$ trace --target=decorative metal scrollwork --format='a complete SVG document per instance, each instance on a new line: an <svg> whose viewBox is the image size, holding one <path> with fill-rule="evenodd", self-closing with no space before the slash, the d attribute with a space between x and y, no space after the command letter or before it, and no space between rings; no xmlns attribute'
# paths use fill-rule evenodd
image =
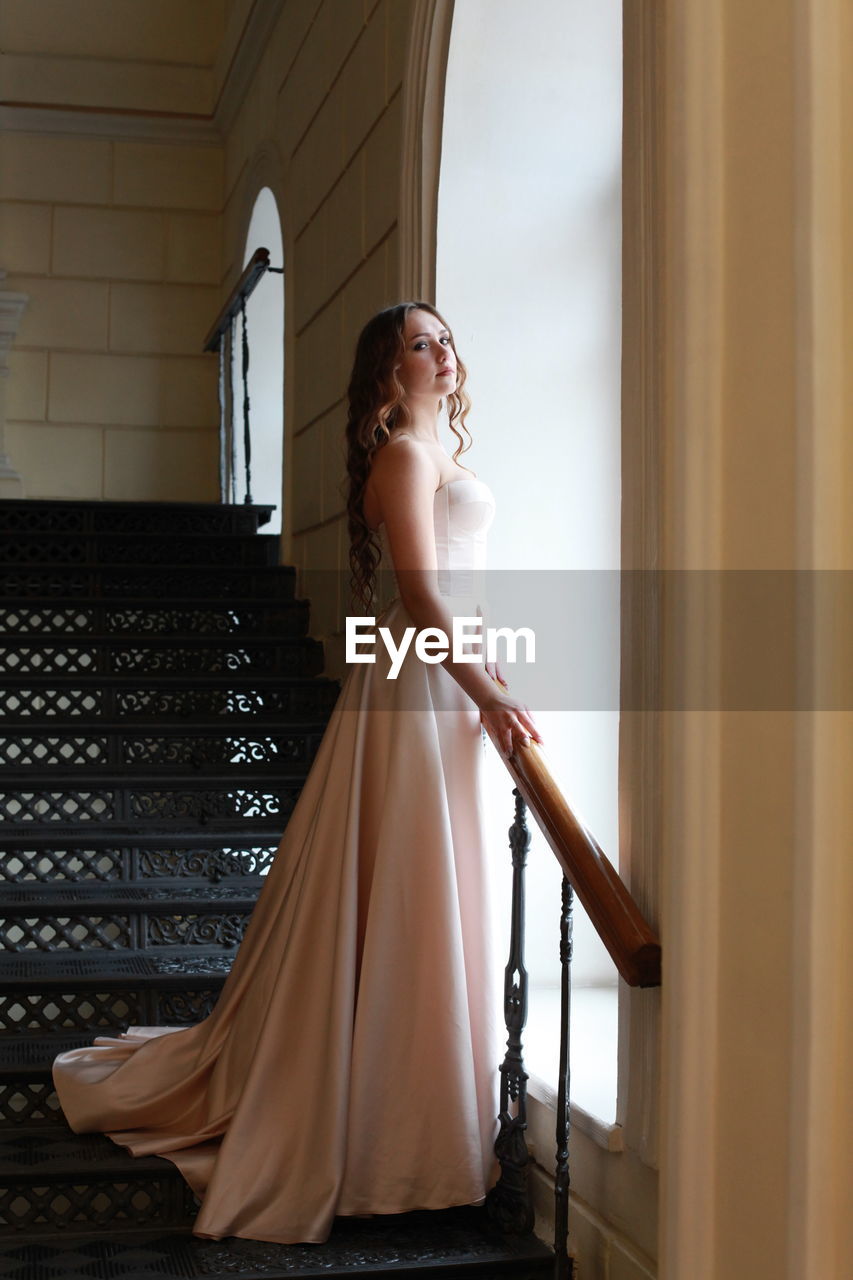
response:
<svg viewBox="0 0 853 1280"><path fill-rule="evenodd" d="M191 916L170 915L148 917L147 943L154 945L215 945L225 947L239 946L248 923L248 915L244 913L223 915L214 914Z"/></svg>
<svg viewBox="0 0 853 1280"><path fill-rule="evenodd" d="M181 633L192 634L231 633L240 628L240 618L244 619L242 624L245 629L252 630L258 627L258 613L250 609L245 611L227 608L217 609L195 609L172 608L167 609L153 607L149 608L109 608L106 617L105 630L112 633L128 632L173 635Z"/></svg>
<svg viewBox="0 0 853 1280"><path fill-rule="evenodd" d="M202 674L262 672L267 673L275 671L278 665L279 650L273 647L241 648L234 646L195 648L177 645L160 648L135 646L114 650L110 655L110 667L117 674L154 674L163 673Z"/></svg>
<svg viewBox="0 0 853 1280"><path fill-rule="evenodd" d="M134 818L166 820L193 819L204 824L214 818L261 818L281 815L286 807L286 800L281 794L247 788L239 790L168 791L158 790L132 792L130 798L131 812Z"/></svg>
<svg viewBox="0 0 853 1280"><path fill-rule="evenodd" d="M524 940L525 904L524 873L531 836L526 821L526 805L518 790L514 789L515 817L509 832L513 873L510 947L504 982L504 1012L508 1034L506 1055L501 1066L499 1132L494 1148L502 1170L499 1179L487 1198L487 1209L490 1216L504 1231L523 1234L533 1230L533 1211L528 1179L529 1158L525 1136L527 1126L526 1105L527 1074L524 1067L522 1047L522 1033L526 1022L528 980L524 960Z"/></svg>
<svg viewBox="0 0 853 1280"><path fill-rule="evenodd" d="M193 1025L207 1018L212 1012L219 994L218 990L185 992L162 992L157 1000L155 1017L158 1024L167 1025Z"/></svg>
<svg viewBox="0 0 853 1280"><path fill-rule="evenodd" d="M557 1151L555 1189L555 1280L571 1280L573 1273L573 1263L568 1253L568 1225L570 1178L569 1171L570 1107L570 1010L571 998L570 971L573 949L573 889L565 875L562 880L560 931L561 990L561 1030L556 1128Z"/></svg>
<svg viewBox="0 0 853 1280"><path fill-rule="evenodd" d="M155 513L131 508L95 511L92 526L99 533L121 533L202 534L217 535L233 533L240 534L254 534L257 526L257 515L252 512L234 511L223 508L209 507L199 511L159 508Z"/></svg>
<svg viewBox="0 0 853 1280"><path fill-rule="evenodd" d="M243 538L207 536L201 539L165 537L148 534L137 538L126 536L105 537L98 542L97 559L104 563L140 566L157 564L176 565L216 565L227 567L263 565L268 562L269 540L252 534Z"/></svg>
<svg viewBox="0 0 853 1280"><path fill-rule="evenodd" d="M255 876L264 874L271 864L276 851L275 845L236 850L226 848L214 850L140 850L138 854L138 877L143 878L170 877L204 878L215 884L227 876Z"/></svg>

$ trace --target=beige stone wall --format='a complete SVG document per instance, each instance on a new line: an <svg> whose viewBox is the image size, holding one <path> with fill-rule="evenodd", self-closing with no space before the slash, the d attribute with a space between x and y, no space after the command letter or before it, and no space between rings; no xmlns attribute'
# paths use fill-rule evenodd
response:
<svg viewBox="0 0 853 1280"><path fill-rule="evenodd" d="M286 397L285 556L300 566L321 571L319 576L303 573L302 590L312 598L312 628L324 636L336 630L348 604L330 570L345 564L347 541L340 486L344 475L342 447L346 388L357 332L374 311L398 298L397 221L400 177L401 89L411 4L404 0L293 0L284 6L248 94L225 139L225 258L228 283L239 275L250 210L259 186L272 185L283 221L286 277Z"/></svg>
<svg viewBox="0 0 853 1280"><path fill-rule="evenodd" d="M30 299L10 362L7 447L31 497L77 497L123 499L215 498L216 362L200 353L203 338L218 308L222 152L215 148L187 148L10 133L0 138L3 179L0 234L8 287L27 293Z"/></svg>
<svg viewBox="0 0 853 1280"><path fill-rule="evenodd" d="M4 286L27 293L30 299L9 364L6 445L12 462L23 477L27 496L126 499L210 499L216 497L216 362L200 348L218 307L221 272L223 150L213 133L202 144L168 139L164 118L190 127L210 111L215 89L214 58L221 43L224 5L195 0L176 7L163 0L140 6L132 0L89 0L83 5L50 0L11 0L0 9L0 41L6 110L0 142L0 266L9 273ZM140 137L142 116L150 112L164 140ZM41 117L29 132L22 111Z"/></svg>
<svg viewBox="0 0 853 1280"><path fill-rule="evenodd" d="M209 113L218 78L217 54L223 42L226 0L124 0L5 0L0 10L0 69L3 79L3 98L5 102L49 104L53 106L200 114ZM229 0L228 9L241 7Z"/></svg>

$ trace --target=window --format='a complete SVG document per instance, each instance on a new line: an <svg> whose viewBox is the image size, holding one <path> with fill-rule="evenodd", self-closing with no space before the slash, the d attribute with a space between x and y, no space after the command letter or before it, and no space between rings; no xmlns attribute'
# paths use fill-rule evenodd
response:
<svg viewBox="0 0 853 1280"><path fill-rule="evenodd" d="M607 695L600 708L551 710L538 715L550 765L568 797L614 863L618 855L618 749L620 505L621 212L622 49L620 0L538 0L535 14L506 0L468 0L454 9L447 72L438 209L436 300L454 327L461 355L471 369L473 464L496 491L498 514L489 548L490 570L534 571L537 592L552 590L569 607L578 596L614 606L596 608L596 640L608 655ZM615 969L582 911L575 908L573 1100L606 1122L616 1117L617 978ZM528 874L528 965L532 987L526 1058L530 1072L553 1082L557 1071L559 868L543 839L534 831ZM495 857L507 850L506 829L513 817L508 775L496 758L490 768Z"/></svg>

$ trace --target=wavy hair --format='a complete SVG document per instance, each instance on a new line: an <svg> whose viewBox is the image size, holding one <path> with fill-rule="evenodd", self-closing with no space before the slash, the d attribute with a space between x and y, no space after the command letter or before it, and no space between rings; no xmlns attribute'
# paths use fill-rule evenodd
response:
<svg viewBox="0 0 853 1280"><path fill-rule="evenodd" d="M373 605L381 549L364 516L364 495L374 456L388 441L395 427L409 420L409 410L395 368L404 355L406 318L411 311L420 310L430 314L449 330L443 317L430 303L409 300L384 309L369 320L358 338L348 390L348 412L346 430L348 495L347 509L350 544L349 558L353 601L367 614ZM450 428L459 443L452 456L455 460L471 446L471 437L464 422L471 404L464 390L467 372L456 351L451 332L451 341L457 361L457 387L446 396Z"/></svg>

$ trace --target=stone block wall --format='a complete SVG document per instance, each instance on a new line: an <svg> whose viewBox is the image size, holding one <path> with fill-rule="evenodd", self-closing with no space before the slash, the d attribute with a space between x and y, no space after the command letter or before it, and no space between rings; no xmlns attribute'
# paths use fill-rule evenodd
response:
<svg viewBox="0 0 853 1280"><path fill-rule="evenodd" d="M126 499L210 499L215 497L216 361L201 352L202 341L218 307L220 277L222 152L219 147L170 146L12 132L0 136L0 255L9 274L5 285L30 296L10 362L6 438L9 455L24 478L27 496Z"/></svg>
<svg viewBox="0 0 853 1280"><path fill-rule="evenodd" d="M259 186L272 184L282 218L285 246L287 419L285 557L304 570L300 588L312 599L312 627L329 641L348 609L345 577L328 572L345 566L348 545L342 492L345 394L357 333L372 313L398 299L398 220L402 115L402 87L412 6L410 0L293 0L285 4L251 85L225 139L224 243L227 281L239 276L250 209Z"/></svg>
<svg viewBox="0 0 853 1280"><path fill-rule="evenodd" d="M7 0L0 11L4 88L0 141L0 265L8 274L3 287L30 295L9 362L6 446L14 467L23 475L26 496L122 499L209 499L216 496L216 361L200 349L218 307L222 272L222 142L208 123L222 73L218 58L233 53L233 34L227 32L225 0L148 0Z"/></svg>

